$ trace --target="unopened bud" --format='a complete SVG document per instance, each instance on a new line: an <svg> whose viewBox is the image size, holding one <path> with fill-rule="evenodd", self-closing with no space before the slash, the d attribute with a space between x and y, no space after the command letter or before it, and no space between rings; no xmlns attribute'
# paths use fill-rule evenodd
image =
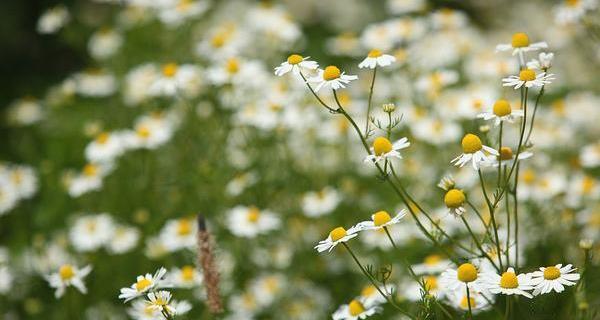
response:
<svg viewBox="0 0 600 320"><path fill-rule="evenodd" d="M395 104L391 103L387 103L389 104L383 104L383 111L387 113L391 113L395 111L396 107Z"/></svg>

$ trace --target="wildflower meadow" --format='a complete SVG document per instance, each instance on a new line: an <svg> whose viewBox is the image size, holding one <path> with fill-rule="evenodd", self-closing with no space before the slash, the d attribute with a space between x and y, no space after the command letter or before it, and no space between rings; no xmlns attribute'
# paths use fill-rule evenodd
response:
<svg viewBox="0 0 600 320"><path fill-rule="evenodd" d="M0 319L174 320L179 319L251 320L256 319L406 319L600 320L600 0L304 0L98 0L8 1L1 4L3 75L0 102Z"/></svg>

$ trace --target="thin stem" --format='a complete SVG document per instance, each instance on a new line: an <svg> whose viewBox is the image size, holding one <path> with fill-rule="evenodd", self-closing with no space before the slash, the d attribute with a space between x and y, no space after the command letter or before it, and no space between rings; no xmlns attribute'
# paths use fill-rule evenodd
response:
<svg viewBox="0 0 600 320"><path fill-rule="evenodd" d="M519 230L518 207L518 196L517 192L518 184L518 177L519 173L520 165L518 165L516 171L514 183L513 195L514 203L514 221L515 229L514 233L515 239L515 267L518 271L519 265Z"/></svg>
<svg viewBox="0 0 600 320"><path fill-rule="evenodd" d="M511 318L511 300L510 295L506 295L506 304L505 319L508 320Z"/></svg>
<svg viewBox="0 0 600 320"><path fill-rule="evenodd" d="M494 233L495 241L494 241L496 246L499 265L501 270L504 270L501 255L500 243L498 233L498 228L495 217L495 205L493 206L489 200L485 187L485 182L483 178L481 170L479 168L478 173L481 185L484 195L488 204L488 208L490 213L491 220Z"/></svg>
<svg viewBox="0 0 600 320"><path fill-rule="evenodd" d="M545 91L545 86L544 84L541 88L536 100L533 111L532 117L530 123L528 132L526 137L524 141L525 141L525 145L527 145L530 139L531 134L533 129L535 118L538 107L539 102L541 98Z"/></svg>
<svg viewBox="0 0 600 320"><path fill-rule="evenodd" d="M313 95L320 103L322 105L331 112L333 113L337 112L336 110L330 107L324 102L321 99L313 89L301 71L300 70L300 74L302 78Z"/></svg>
<svg viewBox="0 0 600 320"><path fill-rule="evenodd" d="M503 121L501 121L500 124L499 130L498 155L499 153L498 160L498 169L497 188L499 189L501 188L502 178L501 174L502 168L501 164L502 160L502 150L501 152L502 146L503 126Z"/></svg>
<svg viewBox="0 0 600 320"><path fill-rule="evenodd" d="M368 97L368 105L366 117L366 121L365 132L364 131L365 136L368 135L369 131L369 120L372 102L372 98L374 90L374 86L377 72L377 65L373 70L373 74Z"/></svg>
<svg viewBox="0 0 600 320"><path fill-rule="evenodd" d="M397 247L387 227L385 225L383 228L388 237L388 238L390 241L394 249L397 249Z"/></svg>
<svg viewBox="0 0 600 320"><path fill-rule="evenodd" d="M496 270L500 270L496 264L490 256L486 253L481 244L469 225L465 218L461 214L461 218L469 233L473 239L477 247L481 252L492 264Z"/></svg>
<svg viewBox="0 0 600 320"><path fill-rule="evenodd" d="M473 319L472 313L471 300L470 295L470 291L467 283L466 285L465 283L466 287L467 298L468 310L468 315L469 319Z"/></svg>
<svg viewBox="0 0 600 320"><path fill-rule="evenodd" d="M510 203L509 198L507 195L505 198L505 203L507 218L507 227L506 246L505 244L506 252L506 265L510 267L510 240L511 232L510 234L511 228L511 222ZM504 165L504 175L506 175L506 165Z"/></svg>

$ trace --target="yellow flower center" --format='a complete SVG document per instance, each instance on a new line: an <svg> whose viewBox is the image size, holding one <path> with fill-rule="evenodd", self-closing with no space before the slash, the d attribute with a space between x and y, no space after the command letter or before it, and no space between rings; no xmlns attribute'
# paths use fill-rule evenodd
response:
<svg viewBox="0 0 600 320"><path fill-rule="evenodd" d="M530 169L523 172L523 179L526 184L532 184L535 182L536 178L535 172L532 170Z"/></svg>
<svg viewBox="0 0 600 320"><path fill-rule="evenodd" d="M347 234L346 230L342 227L337 227L330 232L330 236L332 240L333 241L337 241L346 236Z"/></svg>
<svg viewBox="0 0 600 320"><path fill-rule="evenodd" d="M356 300L352 300L349 304L349 313L353 316L357 316L365 311L364 307L362 303Z"/></svg>
<svg viewBox="0 0 600 320"><path fill-rule="evenodd" d="M368 53L368 57L372 58L376 58L381 56L382 54L382 52L380 50L374 49L372 50Z"/></svg>
<svg viewBox="0 0 600 320"><path fill-rule="evenodd" d="M427 256L424 260L424 263L427 265L432 266L437 265L441 260L442 262L442 257L439 255L435 254Z"/></svg>
<svg viewBox="0 0 600 320"><path fill-rule="evenodd" d="M287 58L287 62L290 64L294 65L298 64L303 61L303 57L297 54L292 54Z"/></svg>
<svg viewBox="0 0 600 320"><path fill-rule="evenodd" d="M511 148L509 147L501 147L500 152L500 160L511 160L513 157L513 152Z"/></svg>
<svg viewBox="0 0 600 320"><path fill-rule="evenodd" d="M192 229L192 223L187 219L181 219L178 221L177 230L177 234L181 236L189 235L191 233Z"/></svg>
<svg viewBox="0 0 600 320"><path fill-rule="evenodd" d="M423 279L425 287L428 291L435 290L438 288L438 282L437 277L433 276L427 276Z"/></svg>
<svg viewBox="0 0 600 320"><path fill-rule="evenodd" d="M529 46L529 39L526 33L514 33L512 37L512 43L511 41L512 47L517 48L525 47Z"/></svg>
<svg viewBox="0 0 600 320"><path fill-rule="evenodd" d="M168 302L165 298L161 297L157 297L155 301L154 300L154 304L160 306L164 306L168 304Z"/></svg>
<svg viewBox="0 0 600 320"><path fill-rule="evenodd" d="M176 74L178 69L178 65L174 63L167 63L169 64L165 64L162 69L162 72L165 77L172 77Z"/></svg>
<svg viewBox="0 0 600 320"><path fill-rule="evenodd" d="M260 211L259 209L255 207L251 207L248 211L247 215L247 219L248 221L253 223L257 222L260 216Z"/></svg>
<svg viewBox="0 0 600 320"><path fill-rule="evenodd" d="M150 135L150 129L146 126L139 126L136 130L136 134L140 137L146 139L144 138L148 138Z"/></svg>
<svg viewBox="0 0 600 320"><path fill-rule="evenodd" d="M445 195L444 197L444 201L445 205L449 208L457 208L463 205L463 204L466 199L466 197L463 191L458 189L450 189Z"/></svg>
<svg viewBox="0 0 600 320"><path fill-rule="evenodd" d="M534 70L530 69L523 69L525 70L521 70L519 74L519 80L524 81L532 81L536 79L536 75Z"/></svg>
<svg viewBox="0 0 600 320"><path fill-rule="evenodd" d="M515 273L511 272L504 272L501 277L500 284L501 287L507 289L513 289L518 287L519 286L518 281L518 279Z"/></svg>
<svg viewBox="0 0 600 320"><path fill-rule="evenodd" d="M96 176L98 169L96 165L89 163L85 165L83 169L83 174L88 177L91 177Z"/></svg>
<svg viewBox="0 0 600 320"><path fill-rule="evenodd" d="M594 188L596 184L595 180L592 178L588 176L586 176L583 178L582 185L582 191L584 194L588 194L591 193Z"/></svg>
<svg viewBox="0 0 600 320"><path fill-rule="evenodd" d="M108 133L104 132L102 133L100 133L96 138L96 142L100 144L105 144L108 140L110 136Z"/></svg>
<svg viewBox="0 0 600 320"><path fill-rule="evenodd" d="M335 66L327 66L324 70L323 75L323 79L327 81L330 81L336 79L340 77L341 73L340 69Z"/></svg>
<svg viewBox="0 0 600 320"><path fill-rule="evenodd" d="M376 293L376 289L375 286L371 285L368 285L363 288L361 292L361 296L366 297L368 297Z"/></svg>
<svg viewBox="0 0 600 320"><path fill-rule="evenodd" d="M385 211L379 211L375 213L372 218L374 223L376 226L380 226L390 221L391 219L390 215Z"/></svg>
<svg viewBox="0 0 600 320"><path fill-rule="evenodd" d="M135 287L138 292L142 292L143 291L147 288L152 285L152 281L145 278L142 278L136 282Z"/></svg>
<svg viewBox="0 0 600 320"><path fill-rule="evenodd" d="M212 37L211 42L212 46L216 48L220 48L221 47L225 44L227 36L226 37L226 33L219 33Z"/></svg>
<svg viewBox="0 0 600 320"><path fill-rule="evenodd" d="M181 269L181 277L186 281L192 281L194 278L195 273L195 269L193 266L187 265Z"/></svg>
<svg viewBox="0 0 600 320"><path fill-rule="evenodd" d="M229 74L234 74L238 72L239 70L239 61L235 58L231 58L227 60L226 65L226 69Z"/></svg>
<svg viewBox="0 0 600 320"><path fill-rule="evenodd" d="M577 6L580 2L580 0L566 0L565 2L567 6L573 7Z"/></svg>
<svg viewBox="0 0 600 320"><path fill-rule="evenodd" d="M391 151L392 151L393 147L392 143L386 138L384 137L377 137L373 142L373 150L374 148L375 155L379 156L383 154L385 154Z"/></svg>
<svg viewBox="0 0 600 320"><path fill-rule="evenodd" d="M493 112L495 115L500 117L508 115L512 112L511 107L508 101L503 99L502 99L495 101L493 108Z"/></svg>
<svg viewBox="0 0 600 320"><path fill-rule="evenodd" d="M470 303L471 308L476 308L476 303L474 298L470 297L468 300L467 296L463 296L463 297L460 302L460 304L461 308L466 309L470 308L469 307L469 301Z"/></svg>
<svg viewBox="0 0 600 320"><path fill-rule="evenodd" d="M62 265L59 270L59 274L62 280L69 280L74 277L75 273L73 268L71 265L67 264L63 265Z"/></svg>
<svg viewBox="0 0 600 320"><path fill-rule="evenodd" d="M468 134L463 137L463 138L461 142L463 151L465 153L474 153L482 149L482 143L479 137L473 134Z"/></svg>
<svg viewBox="0 0 600 320"><path fill-rule="evenodd" d="M557 267L553 266L552 266L545 268L543 273L544 279L549 280L554 280L560 277L561 276L561 272L560 271Z"/></svg>
<svg viewBox="0 0 600 320"><path fill-rule="evenodd" d="M478 276L477 274L477 270L474 265L473 265L469 263L465 263L461 265L460 265L458 269L457 270L457 278L462 282L469 283L467 282L472 282L476 280Z"/></svg>

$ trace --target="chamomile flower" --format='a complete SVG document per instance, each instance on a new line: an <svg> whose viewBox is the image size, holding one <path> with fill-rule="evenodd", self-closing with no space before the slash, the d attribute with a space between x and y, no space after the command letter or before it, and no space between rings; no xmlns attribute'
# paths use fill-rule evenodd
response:
<svg viewBox="0 0 600 320"><path fill-rule="evenodd" d="M390 65L397 60L393 55L383 54L380 50L374 49L369 52L367 56L358 66L360 69L365 68L374 69L378 66L383 67Z"/></svg>
<svg viewBox="0 0 600 320"><path fill-rule="evenodd" d="M461 216L466 210L464 206L466 199L466 197L463 191L459 189L452 188L447 191L444 196L444 202L450 213L457 217Z"/></svg>
<svg viewBox="0 0 600 320"><path fill-rule="evenodd" d="M331 231L326 239L319 242L314 248L320 253L326 251L330 252L339 244L347 241L357 236L360 229L353 227L347 230L342 227L337 227Z"/></svg>
<svg viewBox="0 0 600 320"><path fill-rule="evenodd" d="M374 305L366 305L359 299L355 299L350 302L339 307L336 311L332 316L332 320L351 320L364 319L375 314L376 313L381 311L381 307Z"/></svg>
<svg viewBox="0 0 600 320"><path fill-rule="evenodd" d="M359 300L362 301L366 305L378 305L387 302L386 298L382 296L374 285L370 284L363 287L361 291ZM387 287L383 288L384 292L392 292L394 286L388 285L385 286Z"/></svg>
<svg viewBox="0 0 600 320"><path fill-rule="evenodd" d="M491 306L490 302L494 300L493 296L488 294L483 293L474 291L470 291L468 296L465 288L460 288L462 289L456 291L455 294L449 296L450 300L456 308L464 311L471 310L473 314L474 314L487 309Z"/></svg>
<svg viewBox="0 0 600 320"><path fill-rule="evenodd" d="M469 263L463 263L456 269L448 269L440 275L440 283L442 287L452 291L460 290L466 286L468 286L470 290L473 289L479 291L481 286L480 285L481 280L479 271L477 269L473 264Z"/></svg>
<svg viewBox="0 0 600 320"><path fill-rule="evenodd" d="M413 271L418 275L429 274L438 274L443 271L447 269L452 263L450 260L446 259L440 255L436 254L432 254L425 257L422 263L416 264L412 266Z"/></svg>
<svg viewBox="0 0 600 320"><path fill-rule="evenodd" d="M150 95L159 96L168 96L170 97L175 96L185 90L189 85L191 83L197 82L200 71L195 65L187 64L179 65L175 63L168 63L162 66L162 73L150 86L148 90Z"/></svg>
<svg viewBox="0 0 600 320"><path fill-rule="evenodd" d="M20 199L28 199L34 196L38 188L38 180L37 176L35 172L31 167L22 165L13 165L7 172L7 177L13 185L16 196Z"/></svg>
<svg viewBox="0 0 600 320"><path fill-rule="evenodd" d="M401 155L399 151L406 148L410 146L410 143L406 137L401 138L392 144L387 138L383 137L378 137L374 139L373 144L371 148L371 154L364 158L364 162L372 162L377 163L384 160L390 160L393 158L402 159Z"/></svg>
<svg viewBox="0 0 600 320"><path fill-rule="evenodd" d="M534 285L529 274L519 274L517 275L511 266L508 270L500 275L493 272L484 273L482 276L483 283L484 283L483 287L491 293L493 294L516 295L522 295L528 298L534 297L528 292L534 288Z"/></svg>
<svg viewBox="0 0 600 320"><path fill-rule="evenodd" d="M335 66L331 65L323 69L318 69L318 72L317 76L309 78L308 82L316 83L315 91L317 92L324 87L331 87L334 91L344 87L353 80L357 80L359 78L355 75L346 75L345 72L341 72L339 68Z"/></svg>
<svg viewBox="0 0 600 320"><path fill-rule="evenodd" d="M124 142L120 133L116 133L102 132L91 142L87 145L84 151L87 160L93 163L102 163L111 162L114 160L124 152Z"/></svg>
<svg viewBox="0 0 600 320"><path fill-rule="evenodd" d="M198 269L191 265L187 265L180 268L174 268L168 273L166 282L176 288L192 288L198 286L202 283L202 275Z"/></svg>
<svg viewBox="0 0 600 320"><path fill-rule="evenodd" d="M532 59L531 61L527 62L527 68L546 71L548 69L552 66L552 61L554 57L554 53L550 53L543 52L539 53L538 59Z"/></svg>
<svg viewBox="0 0 600 320"><path fill-rule="evenodd" d="M190 249L195 248L197 241L196 237L197 231L197 225L194 217L185 217L178 219L174 219L167 221L165 225L162 229L159 236L161 243L167 251L172 252L183 249Z"/></svg>
<svg viewBox="0 0 600 320"><path fill-rule="evenodd" d="M445 191L449 191L450 189L454 189L455 184L456 186L456 182L454 179L452 175L447 175L443 177L437 185L440 188Z"/></svg>
<svg viewBox="0 0 600 320"><path fill-rule="evenodd" d="M176 314L176 309L170 304L172 295L169 291L162 290L155 292L150 292L147 296L148 300L146 303L149 309L159 311L160 313L164 313L172 316Z"/></svg>
<svg viewBox="0 0 600 320"><path fill-rule="evenodd" d="M551 83L555 79L553 74L547 74L546 72L542 72L538 74L532 69L524 69L519 72L519 75L512 75L506 78L502 78L503 86L515 87L513 89L518 89L524 86L524 87L528 88L535 87L540 87Z"/></svg>
<svg viewBox="0 0 600 320"><path fill-rule="evenodd" d="M471 162L474 169L477 170L479 169L481 165L488 165L492 163L494 159L493 155L494 156L498 156L498 151L490 147L483 145L481 141L478 136L469 133L463 137L461 142L463 153L450 162L458 166L462 167L469 162Z"/></svg>
<svg viewBox="0 0 600 320"><path fill-rule="evenodd" d="M512 55L518 55L521 65L525 65L524 57L524 53L526 52L539 50L548 47L547 43L545 42L530 43L528 35L524 33L516 33L512 35L511 44L500 44L496 46L496 51L507 51L512 50Z"/></svg>
<svg viewBox="0 0 600 320"><path fill-rule="evenodd" d="M597 8L598 6L598 0L566 0L555 8L555 19L558 24L563 25L571 24L576 22L583 18L586 13Z"/></svg>
<svg viewBox="0 0 600 320"><path fill-rule="evenodd" d="M326 187L319 191L315 191L307 192L303 197L302 202L302 206L303 212L306 216L311 217L317 217L322 216L331 212L338 206L342 199L340 193L336 190L330 187Z"/></svg>
<svg viewBox="0 0 600 320"><path fill-rule="evenodd" d="M38 33L43 34L51 34L55 33L67 24L70 19L70 15L66 7L62 5L57 6L47 10L42 14L37 22L37 29Z"/></svg>
<svg viewBox="0 0 600 320"><path fill-rule="evenodd" d="M112 95L117 90L117 81L114 75L100 69L89 69L82 72L76 73L73 77L75 88L75 92L82 96L89 97L104 97Z"/></svg>
<svg viewBox="0 0 600 320"><path fill-rule="evenodd" d="M83 279L92 271L92 267L88 265L80 269L73 265L69 264L65 264L59 267L57 272L45 276L51 287L56 289L55 293L55 297L59 298L63 296L67 287L72 286L78 289L82 293L87 293L87 289L83 281Z"/></svg>
<svg viewBox="0 0 600 320"><path fill-rule="evenodd" d="M403 209L399 212L392 218L387 211L379 211L373 214L370 221L364 221L357 224L355 228L362 230L378 230L398 223L406 214L406 210Z"/></svg>
<svg viewBox="0 0 600 320"><path fill-rule="evenodd" d="M136 320L154 320L165 319L161 312L153 308L149 307L145 300L136 300L132 302L131 307L127 310L127 314L132 318Z"/></svg>
<svg viewBox="0 0 600 320"><path fill-rule="evenodd" d="M486 120L494 120L495 125L497 126L503 121L513 123L516 117L524 117L524 111L519 109L513 110L510 104L507 100L501 99L495 102L492 109L479 114L477 117Z"/></svg>
<svg viewBox="0 0 600 320"><path fill-rule="evenodd" d="M122 225L118 225L114 227L114 231L111 238L109 242L105 244L108 252L115 254L122 254L127 252L133 249L137 244L140 237L140 231L136 228Z"/></svg>
<svg viewBox="0 0 600 320"><path fill-rule="evenodd" d="M173 5L167 7L162 9L159 15L161 22L170 27L176 27L178 26L187 20L201 15L210 7L207 1L181 0L173 1Z"/></svg>
<svg viewBox="0 0 600 320"><path fill-rule="evenodd" d="M508 165L508 166L512 165L513 161L515 161L515 158L520 161L526 159L530 158L534 154L531 152L527 151L523 151L519 153L518 157L515 157L515 155L511 148L506 146L504 146L500 148L500 153L497 157L496 161L494 162L493 166L504 165Z"/></svg>
<svg viewBox="0 0 600 320"><path fill-rule="evenodd" d="M261 210L256 207L235 206L228 213L228 228L236 236L248 238L253 238L259 235L267 233L279 227L281 222L277 215L269 210Z"/></svg>
<svg viewBox="0 0 600 320"><path fill-rule="evenodd" d="M569 264L563 267L561 263L554 266L544 267L540 267L538 271L531 272L531 282L535 287L533 293L534 296L549 293L553 291L559 293L565 290L565 286L574 286L580 278L580 274L574 272L577 268L573 268L571 264Z"/></svg>
<svg viewBox="0 0 600 320"><path fill-rule="evenodd" d="M119 33L114 30L106 28L104 28L93 34L88 43L88 48L90 55L96 59L103 60L109 58L115 54L123 44L123 37Z"/></svg>
<svg viewBox="0 0 600 320"><path fill-rule="evenodd" d="M103 213L99 214L90 214L79 217L75 222L69 232L69 239L74 248L79 252L88 252L96 250L108 243L113 236L114 230L114 223L111 216L107 213Z"/></svg>
<svg viewBox="0 0 600 320"><path fill-rule="evenodd" d="M136 282L129 287L121 288L120 291L119 299L124 299L124 302L127 302L133 299L144 295L153 289L162 287L164 283L164 277L166 273L166 269L161 267L156 271L154 275L148 273L145 275L141 275L136 278Z"/></svg>
<svg viewBox="0 0 600 320"><path fill-rule="evenodd" d="M282 76L292 71L296 75L303 71L308 72L312 72L318 68L318 63L311 60L307 60L311 57L304 57L297 54L293 54L288 57L286 61L282 63L277 67L275 69L275 76Z"/></svg>

